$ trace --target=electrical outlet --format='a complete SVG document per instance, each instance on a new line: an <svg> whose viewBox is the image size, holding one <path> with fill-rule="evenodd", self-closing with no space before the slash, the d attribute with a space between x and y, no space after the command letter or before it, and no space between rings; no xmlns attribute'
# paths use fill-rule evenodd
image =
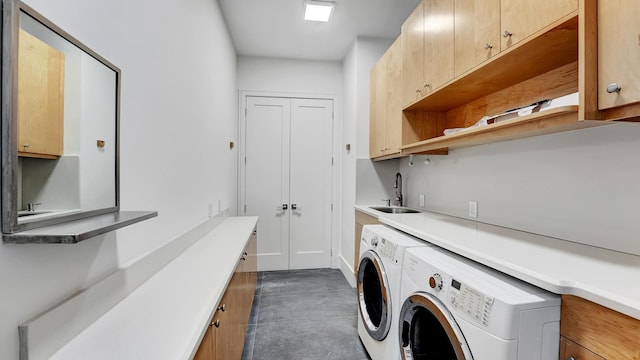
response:
<svg viewBox="0 0 640 360"><path fill-rule="evenodd" d="M214 214L212 213L214 212L213 207L213 203L209 203L208 212L210 218L213 217Z"/></svg>
<svg viewBox="0 0 640 360"><path fill-rule="evenodd" d="M479 217L478 216L478 202L476 201L469 201L469 216L475 218Z"/></svg>
<svg viewBox="0 0 640 360"><path fill-rule="evenodd" d="M419 197L419 206L424 207L425 205L425 196L424 194L420 194Z"/></svg>

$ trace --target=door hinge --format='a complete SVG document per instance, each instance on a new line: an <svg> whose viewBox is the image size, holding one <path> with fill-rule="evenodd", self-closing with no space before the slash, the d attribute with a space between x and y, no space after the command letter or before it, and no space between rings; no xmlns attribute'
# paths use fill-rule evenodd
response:
<svg viewBox="0 0 640 360"><path fill-rule="evenodd" d="M246 216L246 213L247 209L246 211L247 207L245 203L244 208L244 213Z"/></svg>
<svg viewBox="0 0 640 360"><path fill-rule="evenodd" d="M333 211L333 202L331 205L331 211Z"/></svg>
<svg viewBox="0 0 640 360"><path fill-rule="evenodd" d="M245 155L244 160L244 161L245 166L247 162L247 158Z"/></svg>
<svg viewBox="0 0 640 360"><path fill-rule="evenodd" d="M244 111L245 117L246 119L247 115L247 109L245 106L245 113Z"/></svg>
<svg viewBox="0 0 640 360"><path fill-rule="evenodd" d="M333 167L334 163L334 159L332 156L331 160L331 164Z"/></svg>

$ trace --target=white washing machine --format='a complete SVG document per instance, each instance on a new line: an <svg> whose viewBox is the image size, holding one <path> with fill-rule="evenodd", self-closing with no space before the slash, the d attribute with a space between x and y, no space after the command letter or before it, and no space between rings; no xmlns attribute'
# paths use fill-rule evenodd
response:
<svg viewBox="0 0 640 360"><path fill-rule="evenodd" d="M431 244L383 225L364 225L362 234L360 248L360 258L357 277L357 288L359 309L358 324L358 333L372 360L400 360L399 346L397 333L398 329L398 318L402 301L400 297L400 286L404 254L406 249L416 247L425 247Z"/></svg>
<svg viewBox="0 0 640 360"><path fill-rule="evenodd" d="M398 331L400 352L403 359L478 360L557 360L559 355L560 297L544 290L437 247L425 247L406 250L402 280L401 296L403 300Z"/></svg>

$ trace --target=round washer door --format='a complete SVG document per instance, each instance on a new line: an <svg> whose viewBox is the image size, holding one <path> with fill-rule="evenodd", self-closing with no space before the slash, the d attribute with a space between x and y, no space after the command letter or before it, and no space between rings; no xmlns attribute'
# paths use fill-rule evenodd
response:
<svg viewBox="0 0 640 360"><path fill-rule="evenodd" d="M380 258L375 252L368 250L361 255L359 264L357 281L358 301L361 318L367 331L372 338L376 340L382 340L387 336L391 323L391 301L387 276Z"/></svg>
<svg viewBox="0 0 640 360"><path fill-rule="evenodd" d="M460 328L450 312L438 298L428 293L417 292L405 300L402 307L399 322L400 349L403 359L422 360L432 359L445 360L473 360L471 352Z"/></svg>

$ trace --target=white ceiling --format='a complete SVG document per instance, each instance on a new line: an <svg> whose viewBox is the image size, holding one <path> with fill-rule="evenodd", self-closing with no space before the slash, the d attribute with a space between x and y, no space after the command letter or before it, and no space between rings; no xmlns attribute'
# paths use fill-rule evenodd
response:
<svg viewBox="0 0 640 360"><path fill-rule="evenodd" d="M421 0L335 0L336 7L330 21L326 23L305 21L303 17L303 0L218 0L233 40L238 55L284 58L322 60L339 61L343 59L357 36L376 37L394 39L400 34L400 26Z"/></svg>

